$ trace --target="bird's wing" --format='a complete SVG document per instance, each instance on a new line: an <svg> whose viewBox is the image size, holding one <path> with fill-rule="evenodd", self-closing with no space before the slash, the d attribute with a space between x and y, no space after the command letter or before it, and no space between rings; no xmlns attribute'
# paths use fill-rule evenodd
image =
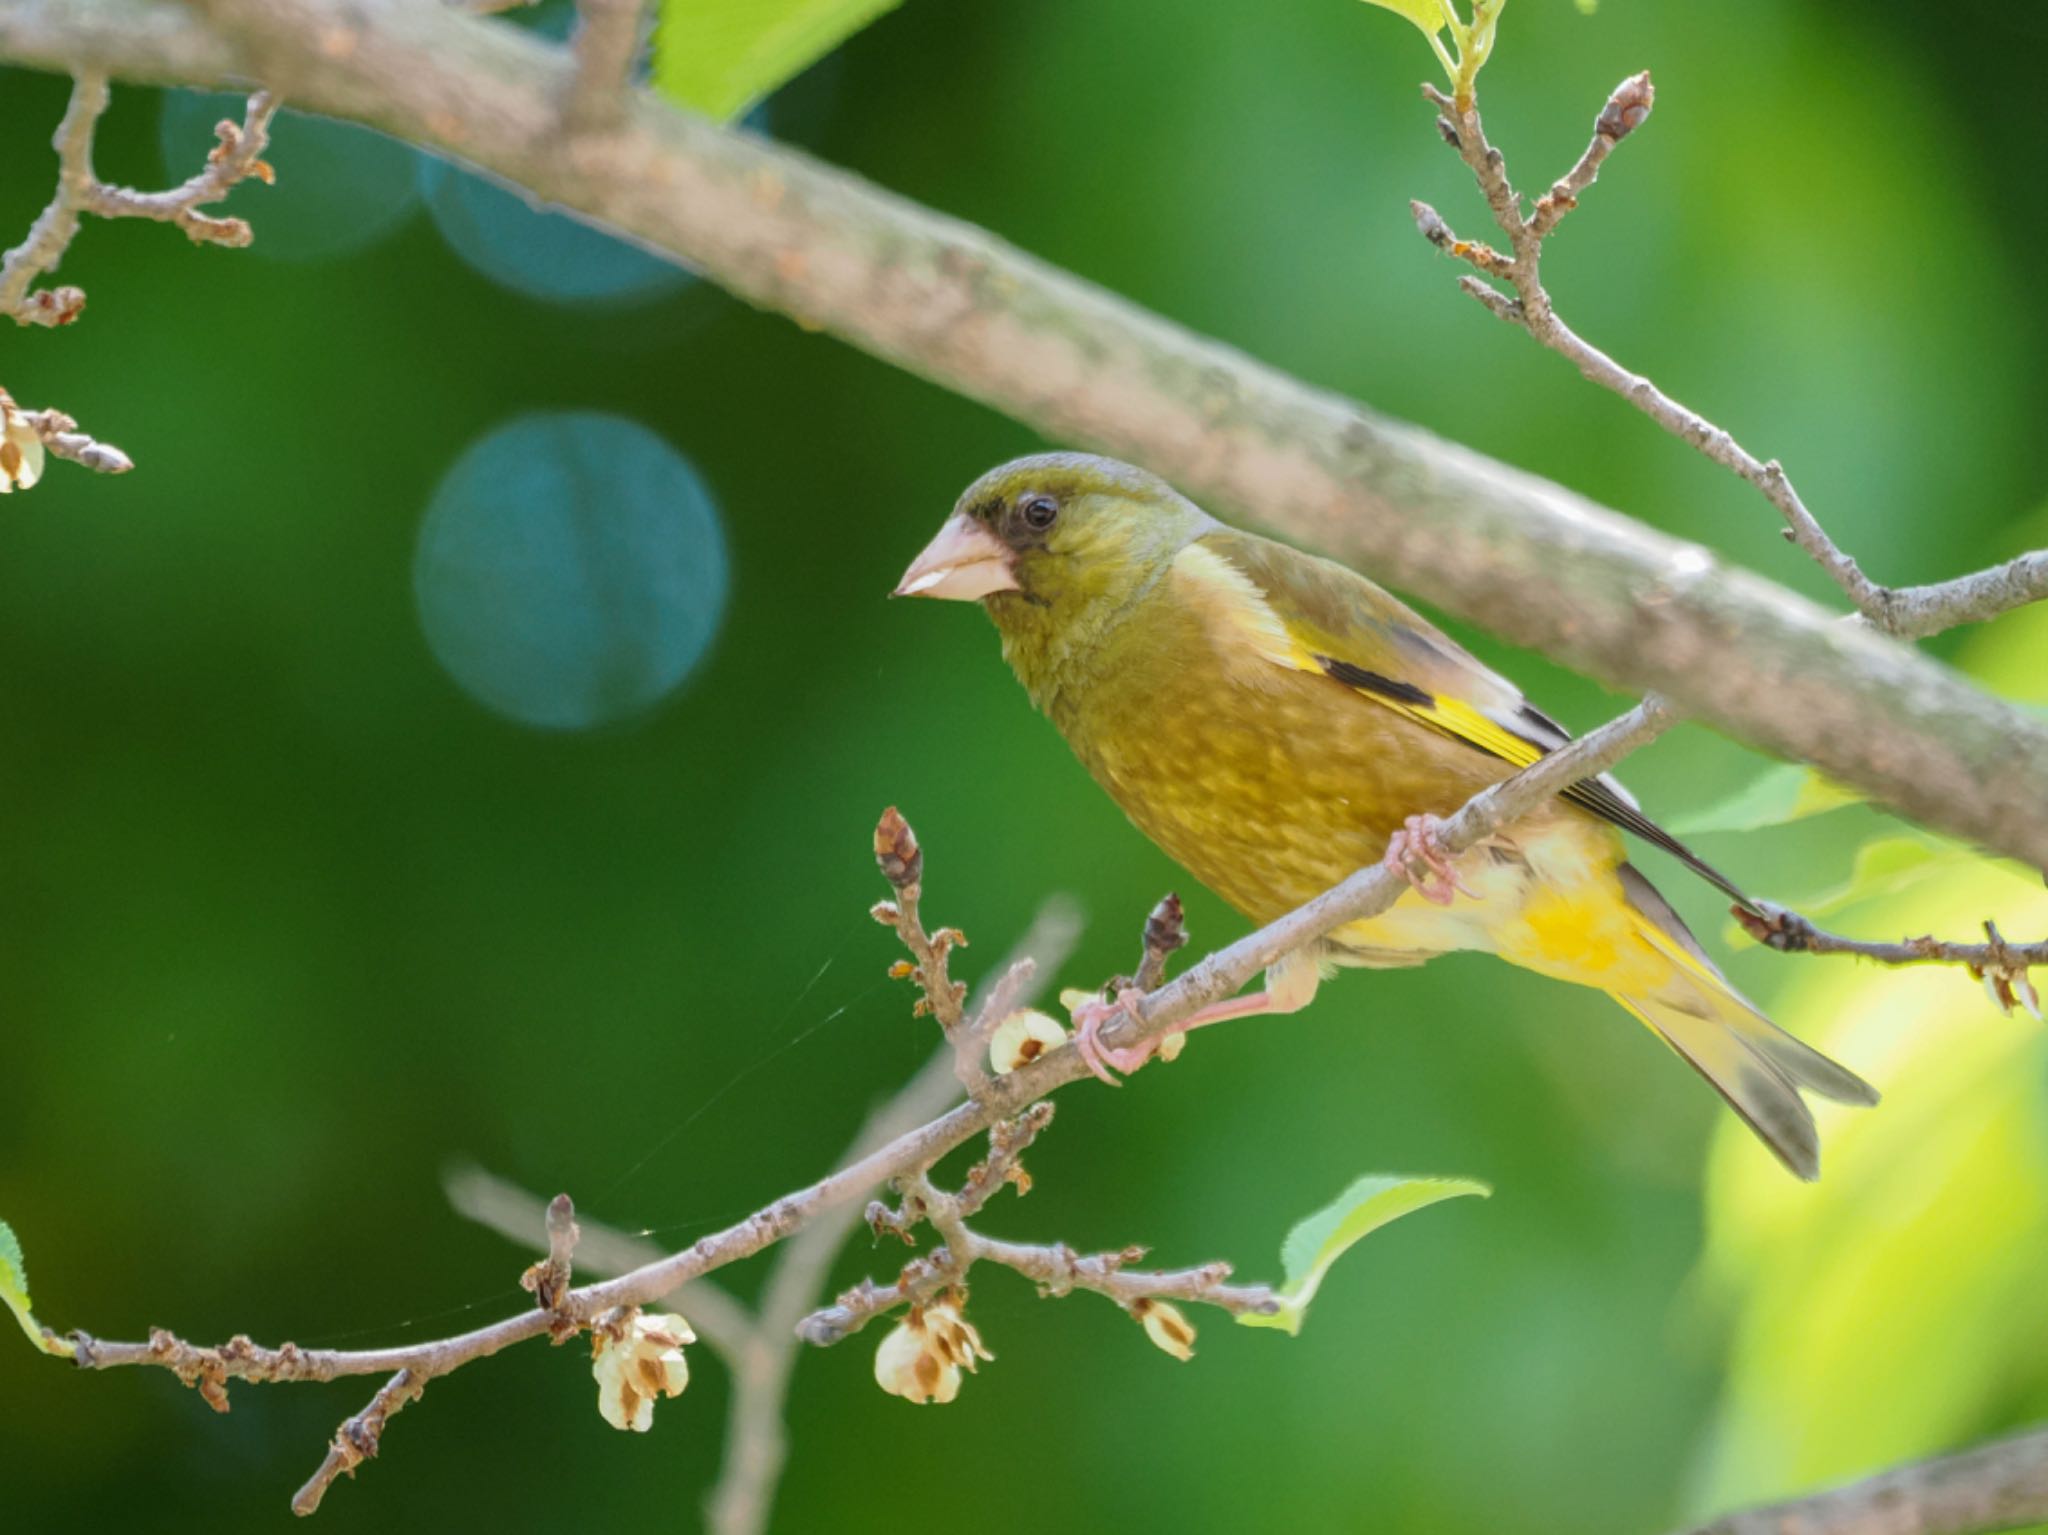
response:
<svg viewBox="0 0 2048 1535"><path fill-rule="evenodd" d="M1236 530L1219 529L1184 548L1172 568L1176 590L1213 624L1223 623L1246 669L1276 664L1296 671L1320 671L1359 696L1519 769L1569 742L1569 732L1526 700L1518 689L1389 593L1345 567ZM1746 908L1755 909L1740 888L1645 815L1629 792L1606 774L1574 783L1561 797L1670 853Z"/></svg>

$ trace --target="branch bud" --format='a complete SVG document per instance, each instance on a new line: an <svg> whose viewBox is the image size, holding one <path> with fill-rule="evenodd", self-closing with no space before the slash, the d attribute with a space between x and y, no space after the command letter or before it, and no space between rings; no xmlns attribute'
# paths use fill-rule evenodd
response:
<svg viewBox="0 0 2048 1535"><path fill-rule="evenodd" d="M1183 905L1177 893L1169 892L1153 909L1146 921L1143 934L1143 956L1134 984L1142 993L1154 990L1163 982L1169 957L1189 942L1185 929Z"/></svg>
<svg viewBox="0 0 2048 1535"><path fill-rule="evenodd" d="M874 846L877 862L885 878L899 891L918 884L922 874L922 854L913 831L896 807L890 806L883 814L876 828Z"/></svg>
<svg viewBox="0 0 2048 1535"><path fill-rule="evenodd" d="M1411 200L1411 212L1419 232L1435 247L1448 250L1455 242L1455 237L1445 222L1433 207L1418 200Z"/></svg>
<svg viewBox="0 0 2048 1535"><path fill-rule="evenodd" d="M1643 124L1650 114L1654 103L1654 91L1650 72L1645 70L1625 80L1616 88L1596 120L1596 135L1617 143Z"/></svg>

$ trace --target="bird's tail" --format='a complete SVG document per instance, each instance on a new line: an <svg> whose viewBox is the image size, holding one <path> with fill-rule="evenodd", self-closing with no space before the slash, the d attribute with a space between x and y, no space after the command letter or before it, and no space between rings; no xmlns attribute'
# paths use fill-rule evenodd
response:
<svg viewBox="0 0 2048 1535"><path fill-rule="evenodd" d="M1803 1088L1840 1103L1868 1106L1878 1102L1878 1092L1852 1072L1778 1027L1728 984L1702 952L1675 913L1642 881L1654 903L1653 910L1634 888L1630 892L1641 938L1671 962L1671 980L1651 995L1616 995L1616 1000L1641 1019L1720 1092L1726 1101L1793 1174L1810 1182L1819 1176L1819 1144L1814 1120L1800 1093Z"/></svg>

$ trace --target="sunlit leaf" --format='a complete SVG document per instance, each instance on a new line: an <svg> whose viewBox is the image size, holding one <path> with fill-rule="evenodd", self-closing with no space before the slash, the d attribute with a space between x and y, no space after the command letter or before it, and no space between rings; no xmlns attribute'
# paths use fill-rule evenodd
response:
<svg viewBox="0 0 2048 1535"><path fill-rule="evenodd" d="M1446 20L1443 8L1436 0L1365 0L1365 3L1394 12L1409 20L1427 35L1433 37L1444 27Z"/></svg>
<svg viewBox="0 0 2048 1535"><path fill-rule="evenodd" d="M664 0L654 35L654 83L661 92L685 106L721 120L733 118L893 7L900 0Z"/></svg>
<svg viewBox="0 0 2048 1535"><path fill-rule="evenodd" d="M1285 1278L1279 1292L1283 1304L1278 1312L1265 1315L1244 1314L1237 1318L1243 1325L1278 1328L1297 1335L1307 1308L1331 1265L1360 1239L1397 1218L1443 1200L1466 1195L1489 1196L1491 1187L1469 1179L1371 1175L1358 1179L1333 1202L1296 1225L1285 1240L1281 1255Z"/></svg>
<svg viewBox="0 0 2048 1535"><path fill-rule="evenodd" d="M74 1353L70 1344L45 1332L32 1316L23 1253L16 1235L6 1222L0 1220L0 1301L6 1304L29 1339L40 1350L68 1358Z"/></svg>
<svg viewBox="0 0 2048 1535"><path fill-rule="evenodd" d="M1747 831L1796 821L1859 802L1857 794L1798 764L1780 764L1767 769L1742 788L1721 801L1672 822L1670 828L1675 835L1692 836L1710 833Z"/></svg>
<svg viewBox="0 0 2048 1535"><path fill-rule="evenodd" d="M1950 966L1885 967L1795 958L1762 972L1777 988L1758 998L1780 1024L1868 1078L1886 1094L1876 1110L1818 1105L1825 1171L1818 1191L1786 1177L1730 1115L1719 1137L1709 1189L1703 1276L1690 1293L1724 1303L1728 1316L1687 1321L1686 1332L1726 1337L1724 1397L1697 1464L1696 1496L1704 1506L1731 1507L1854 1476L1971 1441L2048 1394L2048 1125L2048 1030L2022 1016L2001 1017L1966 971ZM2048 894L2037 871L1965 856L1928 866L1930 877L1857 913L1858 932L1889 937L1922 933L1967 940L1989 916L2014 936L2048 933ZM1970 633L1958 664L1982 685L2039 700L2048 694L2048 605Z"/></svg>
<svg viewBox="0 0 2048 1535"><path fill-rule="evenodd" d="M1898 893L1934 875L1963 864L1981 861L1984 856L1963 845L1939 839L1911 835L1876 839L1859 847L1849 877L1794 904L1805 915L1821 915L1863 902Z"/></svg>

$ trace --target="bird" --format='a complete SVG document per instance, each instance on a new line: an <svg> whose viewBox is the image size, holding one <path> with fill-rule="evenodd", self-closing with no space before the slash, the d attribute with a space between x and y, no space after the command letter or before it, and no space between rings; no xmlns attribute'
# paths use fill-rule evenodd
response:
<svg viewBox="0 0 2048 1535"><path fill-rule="evenodd" d="M1757 909L1738 887L1651 820L1611 775L1587 779L1453 858L1436 842L1441 817L1571 738L1506 680L1384 589L1345 566L1223 524L1148 470L1092 454L1053 451L1005 462L970 485L891 595L980 603L993 621L1008 665L1093 778L1157 847L1250 920L1268 923L1368 865L1385 861L1411 885L1383 914L1349 923L1268 968L1263 989L1200 1009L1180 1027L1302 1009L1335 968L1412 966L1451 951L1479 950L1547 976L1605 991L1703 1076L1788 1170L1809 1182L1819 1174L1819 1135L1803 1093L1868 1106L1879 1096L1862 1078L1778 1027L1729 983L1680 917L1629 859L1623 831L1669 853L1747 910ZM1076 1015L1076 1041L1088 1066L1107 1081L1144 1065L1154 1046L1112 1049L1099 1038L1104 1024L1136 999L1128 993Z"/></svg>

